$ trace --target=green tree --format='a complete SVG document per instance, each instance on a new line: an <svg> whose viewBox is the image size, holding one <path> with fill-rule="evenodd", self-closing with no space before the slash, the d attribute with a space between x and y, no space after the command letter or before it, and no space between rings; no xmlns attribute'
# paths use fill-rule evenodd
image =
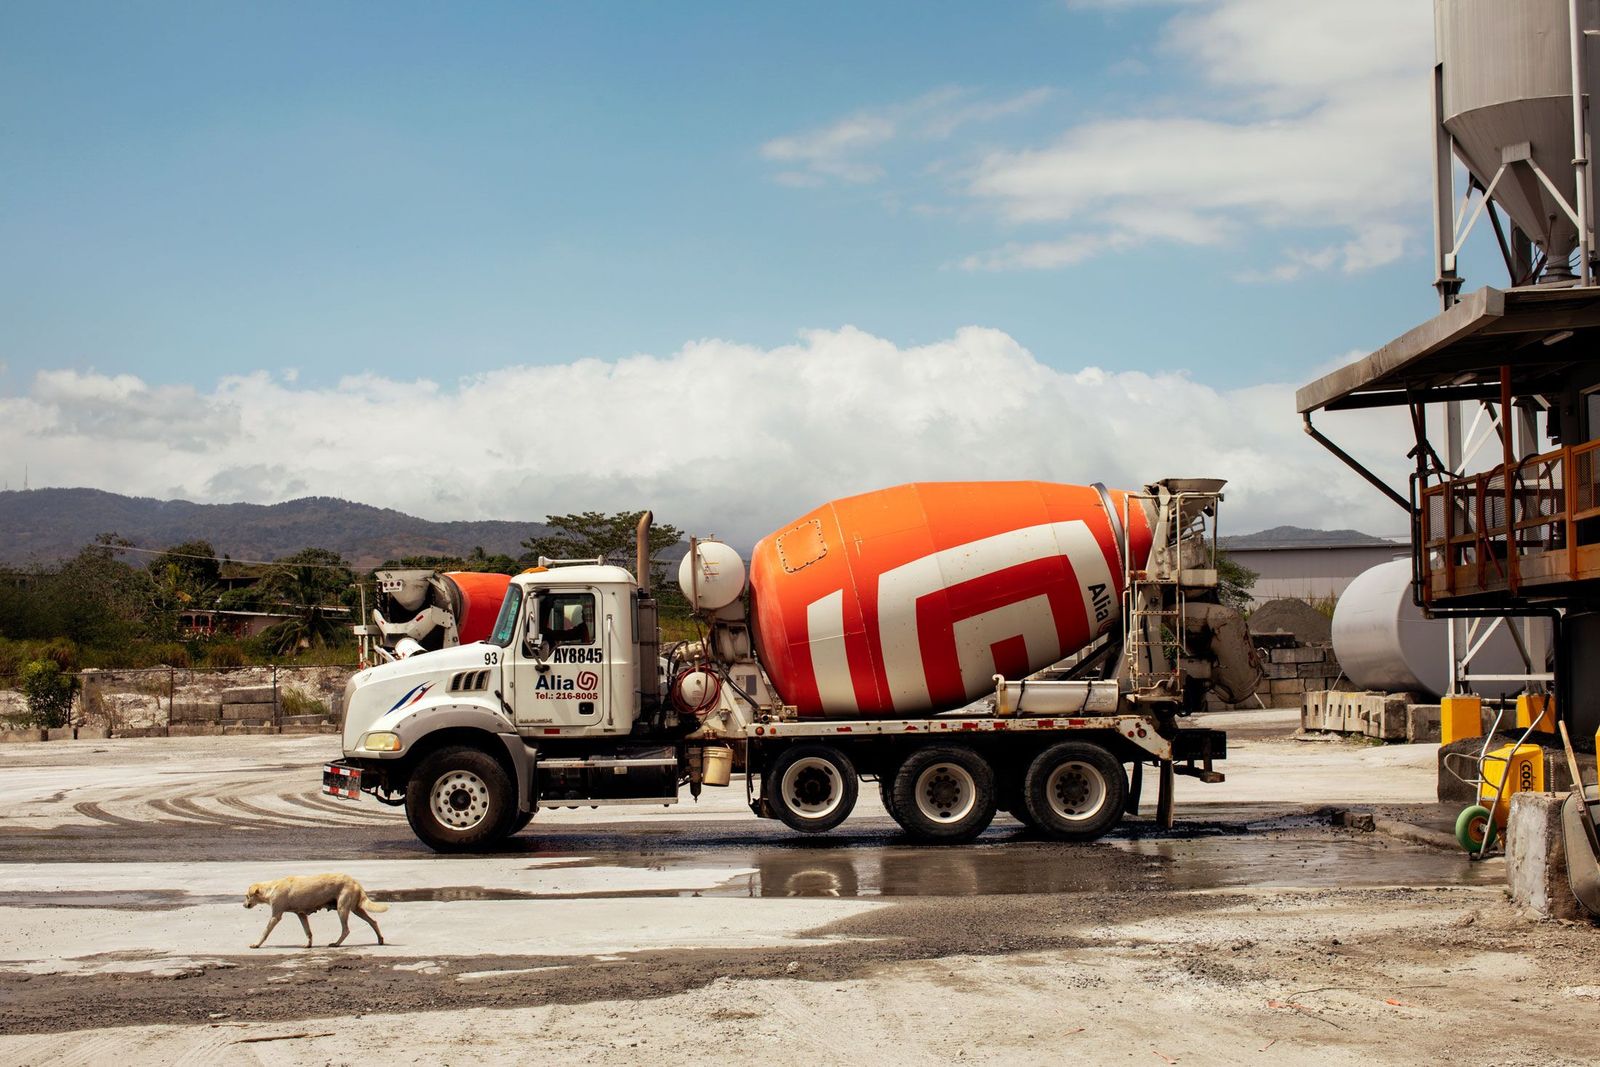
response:
<svg viewBox="0 0 1600 1067"><path fill-rule="evenodd" d="M58 663L51 659L43 659L26 663L19 673L19 686L27 703L29 724L47 728L65 727L69 722L73 696L77 688L77 679L63 671Z"/></svg>
<svg viewBox="0 0 1600 1067"><path fill-rule="evenodd" d="M1252 591L1254 583L1259 577L1259 573L1245 567L1234 560L1225 552L1219 551L1217 559L1218 573L1218 590L1220 602L1242 612L1246 611L1252 602Z"/></svg>
<svg viewBox="0 0 1600 1067"><path fill-rule="evenodd" d="M277 561L260 586L259 598L264 608L289 611L294 616L268 630L262 637L279 654L291 653L301 648L322 647L338 643L347 632L345 613L341 610L346 605L355 576L337 552L319 548L307 548Z"/></svg>
<svg viewBox="0 0 1600 1067"><path fill-rule="evenodd" d="M149 563L148 568L158 587L176 603L181 610L209 606L216 600L221 579L221 567L212 544L205 540L192 540L171 546Z"/></svg>
<svg viewBox="0 0 1600 1067"><path fill-rule="evenodd" d="M607 563L633 568L636 545L636 528L643 511L622 512L611 514L589 511L584 513L546 516L546 524L553 528L551 533L526 539L522 543L530 558L600 558ZM669 524L656 523L650 529L649 549L652 560L662 551L683 540L683 530ZM653 569L659 570L661 565L653 563Z"/></svg>

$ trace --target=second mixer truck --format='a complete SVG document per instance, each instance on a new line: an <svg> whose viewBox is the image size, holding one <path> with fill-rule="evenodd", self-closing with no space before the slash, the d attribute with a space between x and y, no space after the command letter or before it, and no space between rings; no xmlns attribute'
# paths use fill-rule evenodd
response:
<svg viewBox="0 0 1600 1067"><path fill-rule="evenodd" d="M830 502L758 542L747 570L737 551L716 540L692 541L677 576L699 622L700 640L661 648L647 554L649 514L640 519L636 572L597 560L547 561L511 579L486 639L416 654L357 673L345 693L341 759L324 767L324 792L403 805L416 836L438 851L481 850L524 827L541 808L677 802L682 791L728 785L739 766L752 812L808 834L829 831L850 816L863 782L876 782L888 812L912 838L934 842L971 841L1003 810L1050 838L1092 841L1136 806L1146 765L1159 772L1158 818L1171 823L1174 775L1220 781L1225 735L1182 724L1212 691L1233 703L1251 696L1262 674L1241 617L1217 596L1215 521L1222 481L1172 478L1135 492L1037 482L912 484Z"/></svg>

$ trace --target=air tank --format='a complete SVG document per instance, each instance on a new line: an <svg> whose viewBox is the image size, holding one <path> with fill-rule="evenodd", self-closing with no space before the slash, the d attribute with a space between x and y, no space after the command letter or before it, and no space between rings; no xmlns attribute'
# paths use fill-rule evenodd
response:
<svg viewBox="0 0 1600 1067"><path fill-rule="evenodd" d="M1503 162L1526 154L1550 180L1568 204L1576 209L1575 144L1572 104L1571 0L1435 0L1436 46L1442 85L1442 120L1466 166L1484 187L1492 183ZM1531 166L1514 162L1495 188L1494 197L1520 229L1548 252L1552 263L1564 274L1566 260L1577 243L1576 226ZM1582 66L1586 88L1591 86L1600 48L1592 37L1582 42ZM1600 1L1578 0L1581 26L1596 26Z"/></svg>
<svg viewBox="0 0 1600 1067"><path fill-rule="evenodd" d="M1122 541L1141 566L1153 540L1144 505L1120 491L1029 481L910 484L827 503L758 542L752 554L750 576L757 650L776 691L805 718L916 715L959 707L994 689L995 673L1018 679L1069 656L1118 625L1124 581Z"/></svg>
<svg viewBox="0 0 1600 1067"><path fill-rule="evenodd" d="M1377 565L1358 575L1340 596L1332 621L1332 642L1344 677L1360 689L1442 696L1449 684L1448 622L1426 619L1412 600L1410 559L1400 559ZM1471 663L1470 674L1523 674L1528 670L1509 630L1503 625L1493 634ZM1483 696L1496 697L1514 695L1524 689L1521 682L1474 683L1474 691Z"/></svg>

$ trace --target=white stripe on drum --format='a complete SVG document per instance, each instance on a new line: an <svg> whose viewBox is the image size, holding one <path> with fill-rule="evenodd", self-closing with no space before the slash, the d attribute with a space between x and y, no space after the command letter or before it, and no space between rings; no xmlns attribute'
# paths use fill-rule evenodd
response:
<svg viewBox="0 0 1600 1067"><path fill-rule="evenodd" d="M1052 661L1060 659L1060 637L1048 596L1041 596L999 607L954 623L953 630L956 649L966 694L973 698L994 688L993 675L999 671L993 655L993 645L1019 635L1023 638L1029 663L1047 655Z"/></svg>
<svg viewBox="0 0 1600 1067"><path fill-rule="evenodd" d="M831 714L856 712L858 708L844 637L843 622L843 590L837 590L811 603L807 609L807 635L813 671L822 707Z"/></svg>
<svg viewBox="0 0 1600 1067"><path fill-rule="evenodd" d="M881 649L891 702L895 709L908 712L928 707L930 698L917 625L916 603L921 598L942 589L1040 559L1061 555L1069 560L1084 600L1091 634L1099 634L1116 616L1117 592L1111 582L1109 569L1097 539L1081 519L1018 529L937 552L883 573L879 578L877 606ZM993 661L986 647L980 661ZM1091 586L1101 585L1104 591L1097 597ZM962 675L967 678L969 669L962 660ZM1111 602L1107 619L1106 598Z"/></svg>

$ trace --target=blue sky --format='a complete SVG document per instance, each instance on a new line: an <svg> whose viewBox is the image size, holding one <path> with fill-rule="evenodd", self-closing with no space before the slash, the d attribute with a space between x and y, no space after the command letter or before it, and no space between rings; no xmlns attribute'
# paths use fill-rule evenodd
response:
<svg viewBox="0 0 1600 1067"><path fill-rule="evenodd" d="M316 406L362 385L398 419L412 379L458 403L463 379L599 362L662 375L702 341L742 367L799 344L793 373L811 380L819 332L885 341L904 362L975 327L1002 334L1056 379L1099 367L1136 398L1141 375L1176 375L1221 398L1303 381L1349 353L1374 347L1432 313L1425 90L1431 21L1426 0L1328 5L1297 0L1041 0L1013 4L15 3L0 8L0 380L39 481L213 499L338 490L312 474L256 477L247 468L307 464L304 449L251 464L211 445L145 476L85 458L129 443L123 423L159 424L163 404ZM460 460L450 456L429 488L376 501L427 513L569 510L543 490L510 499L443 492ZM686 500L681 487L618 466L609 481ZM905 463L868 474L939 477L940 464ZM1015 476L1088 477L1073 465L1041 463ZM246 397L234 377L266 383L283 395ZM1020 450L997 446L987 477Z"/></svg>

